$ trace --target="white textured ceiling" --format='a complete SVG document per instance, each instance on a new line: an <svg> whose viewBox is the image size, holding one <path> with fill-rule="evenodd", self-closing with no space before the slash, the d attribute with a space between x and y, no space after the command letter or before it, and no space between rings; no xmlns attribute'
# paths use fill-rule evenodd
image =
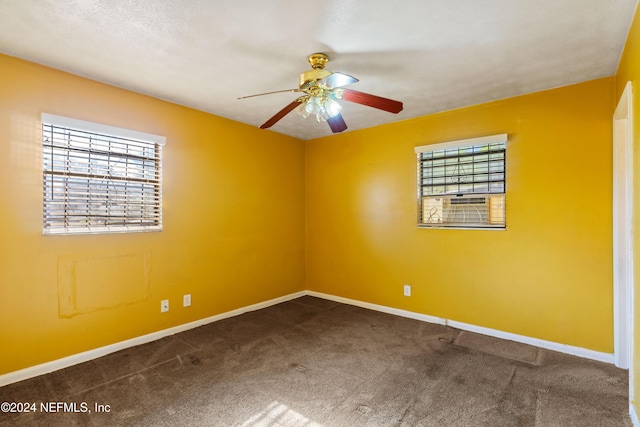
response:
<svg viewBox="0 0 640 427"><path fill-rule="evenodd" d="M329 55L327 69L351 75L361 80L349 88L403 101L405 110L396 115L344 101L343 115L349 131L607 76L615 74L638 0L277 0L0 0L0 52L252 125L258 126L298 96L288 92L238 101L240 96L297 87L298 74L310 69L305 59L310 53L323 52ZM306 140L331 134L328 124L302 118L293 111L270 130Z"/></svg>

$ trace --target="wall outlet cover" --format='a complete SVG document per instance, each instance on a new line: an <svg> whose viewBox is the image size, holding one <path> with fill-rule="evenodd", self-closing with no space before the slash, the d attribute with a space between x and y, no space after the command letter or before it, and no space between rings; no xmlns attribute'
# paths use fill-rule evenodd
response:
<svg viewBox="0 0 640 427"><path fill-rule="evenodd" d="M404 287L404 296L411 296L411 286L409 284L405 284Z"/></svg>

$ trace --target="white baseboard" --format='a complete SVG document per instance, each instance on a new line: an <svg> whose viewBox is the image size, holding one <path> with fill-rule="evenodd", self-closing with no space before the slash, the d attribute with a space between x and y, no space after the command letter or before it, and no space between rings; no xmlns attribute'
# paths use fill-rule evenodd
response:
<svg viewBox="0 0 640 427"><path fill-rule="evenodd" d="M630 403L630 407L629 411L631 420L634 427L640 427L640 419L638 418L638 414L636 413L635 408L631 402Z"/></svg>
<svg viewBox="0 0 640 427"><path fill-rule="evenodd" d="M452 327L468 331L530 345L554 351L568 354L612 364L614 363L614 355L609 353L600 352L583 348L530 337L488 328L468 324L452 320L448 320L446 324Z"/></svg>
<svg viewBox="0 0 640 427"><path fill-rule="evenodd" d="M213 322L240 315L244 313L264 308L306 295L305 290L291 294L248 306L202 319L116 343L34 366L5 374L0 375L0 387L6 385L82 363L128 348L144 344Z"/></svg>
<svg viewBox="0 0 640 427"><path fill-rule="evenodd" d="M547 349L613 364L614 360L613 354L605 353L529 337L432 316L336 296L313 291L302 291L291 294L195 321L88 351L20 370L0 375L0 387L6 385L88 361L125 349L153 341L210 323L284 302L307 295L312 296L373 310L426 322L445 325L464 330L531 345ZM637 416L631 405L632 415L637 421Z"/></svg>
<svg viewBox="0 0 640 427"><path fill-rule="evenodd" d="M350 299L314 291L306 291L306 295L312 296L333 301L364 308L395 315L414 319L430 323L446 324L445 319L437 317L389 307Z"/></svg>
<svg viewBox="0 0 640 427"><path fill-rule="evenodd" d="M409 311L359 301L350 299L312 291L307 291L306 294L308 295L343 303L382 312L432 323L441 324L468 331L512 341L527 344L546 349L613 364L614 360L613 354L601 352L554 342L544 340L497 330L433 316L421 314Z"/></svg>

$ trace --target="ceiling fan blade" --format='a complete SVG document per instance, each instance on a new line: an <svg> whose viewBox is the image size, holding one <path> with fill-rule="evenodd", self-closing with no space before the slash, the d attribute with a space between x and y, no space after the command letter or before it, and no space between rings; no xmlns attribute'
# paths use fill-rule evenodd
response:
<svg viewBox="0 0 640 427"><path fill-rule="evenodd" d="M300 97L286 106L267 121L259 127L263 130L272 126L293 110L300 104Z"/></svg>
<svg viewBox="0 0 640 427"><path fill-rule="evenodd" d="M338 112L338 114L334 116L327 119L327 123L328 123L333 133L338 133L343 131L347 129L347 126L342 116Z"/></svg>
<svg viewBox="0 0 640 427"><path fill-rule="evenodd" d="M368 106L386 111L396 114L403 110L403 104L401 102L369 94L348 89L343 89L343 94L342 96L344 100Z"/></svg>
<svg viewBox="0 0 640 427"><path fill-rule="evenodd" d="M288 89L286 90L282 90L269 92L257 94L246 96L240 97L236 99L243 99L260 96L278 93L291 92L299 92L302 90L298 89Z"/></svg>
<svg viewBox="0 0 640 427"><path fill-rule="evenodd" d="M360 81L356 78L339 72L335 72L330 75L322 79L320 79L318 83L322 84L330 88L335 88L345 86Z"/></svg>

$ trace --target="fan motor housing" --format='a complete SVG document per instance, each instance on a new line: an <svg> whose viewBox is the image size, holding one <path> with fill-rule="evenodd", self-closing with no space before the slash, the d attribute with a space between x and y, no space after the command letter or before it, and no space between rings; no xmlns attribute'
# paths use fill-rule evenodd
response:
<svg viewBox="0 0 640 427"><path fill-rule="evenodd" d="M321 69L312 69L301 74L299 78L299 86L301 89L306 86L305 84L310 81L316 81L320 79L324 78L332 74L332 72L327 70Z"/></svg>
<svg viewBox="0 0 640 427"><path fill-rule="evenodd" d="M312 68L312 70L305 72L300 75L299 82L299 89L309 88L308 82L315 81L319 80L328 76L333 73L324 69L326 64L329 59L327 55L323 53L315 53L310 55L309 55L307 59Z"/></svg>

